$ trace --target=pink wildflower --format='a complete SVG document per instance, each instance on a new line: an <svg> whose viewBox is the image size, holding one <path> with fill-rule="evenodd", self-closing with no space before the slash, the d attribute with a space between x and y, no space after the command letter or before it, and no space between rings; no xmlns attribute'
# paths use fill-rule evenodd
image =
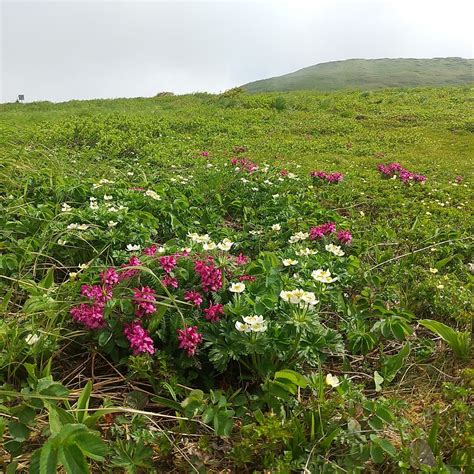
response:
<svg viewBox="0 0 474 474"><path fill-rule="evenodd" d="M223 308L222 304L217 304L213 305L211 304L208 308L204 309L204 316L206 320L212 322L216 322L220 320L220 316L224 314Z"/></svg>
<svg viewBox="0 0 474 474"><path fill-rule="evenodd" d="M345 230L341 230L337 233L337 237L340 242L344 244L349 244L352 240L352 235L350 231Z"/></svg>
<svg viewBox="0 0 474 474"><path fill-rule="evenodd" d="M101 279L103 284L108 287L112 287L120 281L120 277L119 275L114 268L111 267L101 272Z"/></svg>
<svg viewBox="0 0 474 474"><path fill-rule="evenodd" d="M135 276L139 273L139 270L132 268L128 268L126 267L134 267L141 266L141 263L137 256L131 256L128 263L121 266L121 268L125 268L127 269L123 270L120 274L120 280L131 278Z"/></svg>
<svg viewBox="0 0 474 474"><path fill-rule="evenodd" d="M144 353L154 354L155 350L153 345L153 341L150 337L148 332L137 322L133 322L130 324L126 324L124 327L124 334L130 343L130 346L132 350L134 355L138 355Z"/></svg>
<svg viewBox="0 0 474 474"><path fill-rule="evenodd" d="M209 157L209 152L207 151L202 151L201 153L200 151L200 156L207 157Z"/></svg>
<svg viewBox="0 0 474 474"><path fill-rule="evenodd" d="M319 239L327 235L335 232L336 230L336 224L333 222L328 222L312 228L311 228L309 233L310 235L310 239L313 240Z"/></svg>
<svg viewBox="0 0 474 474"><path fill-rule="evenodd" d="M155 303L156 305L155 291L149 287L145 286L140 289L136 288L134 290L133 302L137 305L136 313L135 313L137 317L141 317L145 315L154 313L156 310Z"/></svg>
<svg viewBox="0 0 474 474"><path fill-rule="evenodd" d="M251 275L243 275L238 277L239 281L255 281L256 279L256 277Z"/></svg>
<svg viewBox="0 0 474 474"><path fill-rule="evenodd" d="M111 299L112 293L110 288L105 288L100 285L81 285L81 294L91 300L98 305L104 306L106 302Z"/></svg>
<svg viewBox="0 0 474 474"><path fill-rule="evenodd" d="M169 255L171 256L164 256L159 259L160 264L166 273L170 273L175 267L177 262L175 256Z"/></svg>
<svg viewBox="0 0 474 474"><path fill-rule="evenodd" d="M143 254L150 256L152 256L156 254L157 250L157 245L154 244L149 247L147 247L143 250Z"/></svg>
<svg viewBox="0 0 474 474"><path fill-rule="evenodd" d="M166 275L161 279L161 283L166 287L178 288L178 282L177 278L171 277L170 275Z"/></svg>
<svg viewBox="0 0 474 474"><path fill-rule="evenodd" d="M177 332L178 334L179 348L186 350L188 356L190 357L194 355L196 351L197 346L202 342L202 335L197 332L197 326L193 326L191 327L186 327L183 329L178 329Z"/></svg>
<svg viewBox="0 0 474 474"><path fill-rule="evenodd" d="M185 300L190 302L194 305L196 306L200 306L203 301L201 294L196 291L193 291L189 290L185 292L184 297Z"/></svg>
<svg viewBox="0 0 474 474"><path fill-rule="evenodd" d="M207 264L203 260L198 260L195 264L194 269L199 275L201 279L201 284L203 291L208 292L214 292L219 290L222 286L222 271L214 266L214 263L211 262Z"/></svg>
<svg viewBox="0 0 474 474"><path fill-rule="evenodd" d="M289 172L288 171L287 169L283 169L280 171L280 175L283 177L287 176Z"/></svg>
<svg viewBox="0 0 474 474"><path fill-rule="evenodd" d="M241 266L241 265L245 265L249 262L249 258L241 253L239 255L235 257L235 264Z"/></svg>
<svg viewBox="0 0 474 474"><path fill-rule="evenodd" d="M90 305L90 304L83 303L70 309L70 313L72 317L75 321L80 323L90 329L97 329L103 327L105 323L103 311L103 305L95 304Z"/></svg>

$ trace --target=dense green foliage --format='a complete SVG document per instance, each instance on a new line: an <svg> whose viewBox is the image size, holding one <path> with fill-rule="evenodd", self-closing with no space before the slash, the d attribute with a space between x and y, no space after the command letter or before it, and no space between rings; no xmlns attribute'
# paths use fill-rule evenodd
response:
<svg viewBox="0 0 474 474"><path fill-rule="evenodd" d="M472 354L472 221L470 214L474 120L472 91L468 87L367 92L247 94L235 89L220 95L198 94L181 97L0 105L1 204L0 283L0 454L9 470L52 473L60 466L69 473L87 472L90 466L100 472L221 472L226 469L245 472L467 472L472 462L474 373L469 367ZM71 317L70 308L89 303L80 286L101 284L100 272L108 268L127 275L106 288L102 324L90 330ZM152 310L137 319L150 337L155 350L134 355L125 328L135 321L142 302L133 291L146 287L153 291ZM384 178L376 165L393 162L427 177L426 183ZM195 263L212 258L222 286L207 292ZM335 232L311 241L309 230L329 221L353 236L347 243ZM201 334L194 354L181 350L177 334L186 327ZM308 176L313 170L344 173L343 181L333 185ZM219 320L205 319L203 309L222 304ZM186 291L198 290L204 302L192 305ZM180 255L166 270L161 256ZM178 289L162 283L166 277L177 279ZM130 255L137 255L140 264L130 266ZM331 277L321 276L320 270L330 270Z"/></svg>
<svg viewBox="0 0 474 474"><path fill-rule="evenodd" d="M288 74L252 82L242 86L247 92L269 92L307 90L334 91L344 89L353 89L368 90L392 87L420 87L461 85L474 83L474 60L459 58L436 58L429 59L354 59L316 64Z"/></svg>

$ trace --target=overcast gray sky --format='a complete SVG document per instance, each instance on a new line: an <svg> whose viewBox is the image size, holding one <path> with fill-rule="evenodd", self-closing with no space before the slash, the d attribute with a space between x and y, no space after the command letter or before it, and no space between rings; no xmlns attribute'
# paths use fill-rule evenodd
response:
<svg viewBox="0 0 474 474"><path fill-rule="evenodd" d="M203 91L217 92L254 80L287 73L316 63L349 58L473 56L473 32L474 2L466 0L336 0L146 1L28 1L0 0L1 53L0 88L2 102L13 101L19 93L24 93L27 101L40 100L62 101L72 99L151 96L160 91L186 92Z"/></svg>

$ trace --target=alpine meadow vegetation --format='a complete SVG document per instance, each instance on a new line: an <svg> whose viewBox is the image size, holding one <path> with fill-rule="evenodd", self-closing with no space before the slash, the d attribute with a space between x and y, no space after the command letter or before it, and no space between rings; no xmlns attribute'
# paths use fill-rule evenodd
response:
<svg viewBox="0 0 474 474"><path fill-rule="evenodd" d="M473 281L472 218L473 94L469 86L323 93L303 92L249 94L237 88L218 95L202 93L180 96L162 94L148 98L0 105L1 208L0 281L0 458L6 473L148 472L467 473L472 468L474 439L472 340Z"/></svg>

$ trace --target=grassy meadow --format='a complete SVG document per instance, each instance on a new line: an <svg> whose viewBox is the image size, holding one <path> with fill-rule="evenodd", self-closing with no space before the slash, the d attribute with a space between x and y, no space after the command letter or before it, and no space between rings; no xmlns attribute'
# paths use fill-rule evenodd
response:
<svg viewBox="0 0 474 474"><path fill-rule="evenodd" d="M179 96L164 93L148 98L0 105L0 461L5 472L89 472L301 472L310 473L471 472L474 440L472 344L473 284L472 221L473 93L469 86L361 91L247 94L238 88L216 96L204 93Z"/></svg>

